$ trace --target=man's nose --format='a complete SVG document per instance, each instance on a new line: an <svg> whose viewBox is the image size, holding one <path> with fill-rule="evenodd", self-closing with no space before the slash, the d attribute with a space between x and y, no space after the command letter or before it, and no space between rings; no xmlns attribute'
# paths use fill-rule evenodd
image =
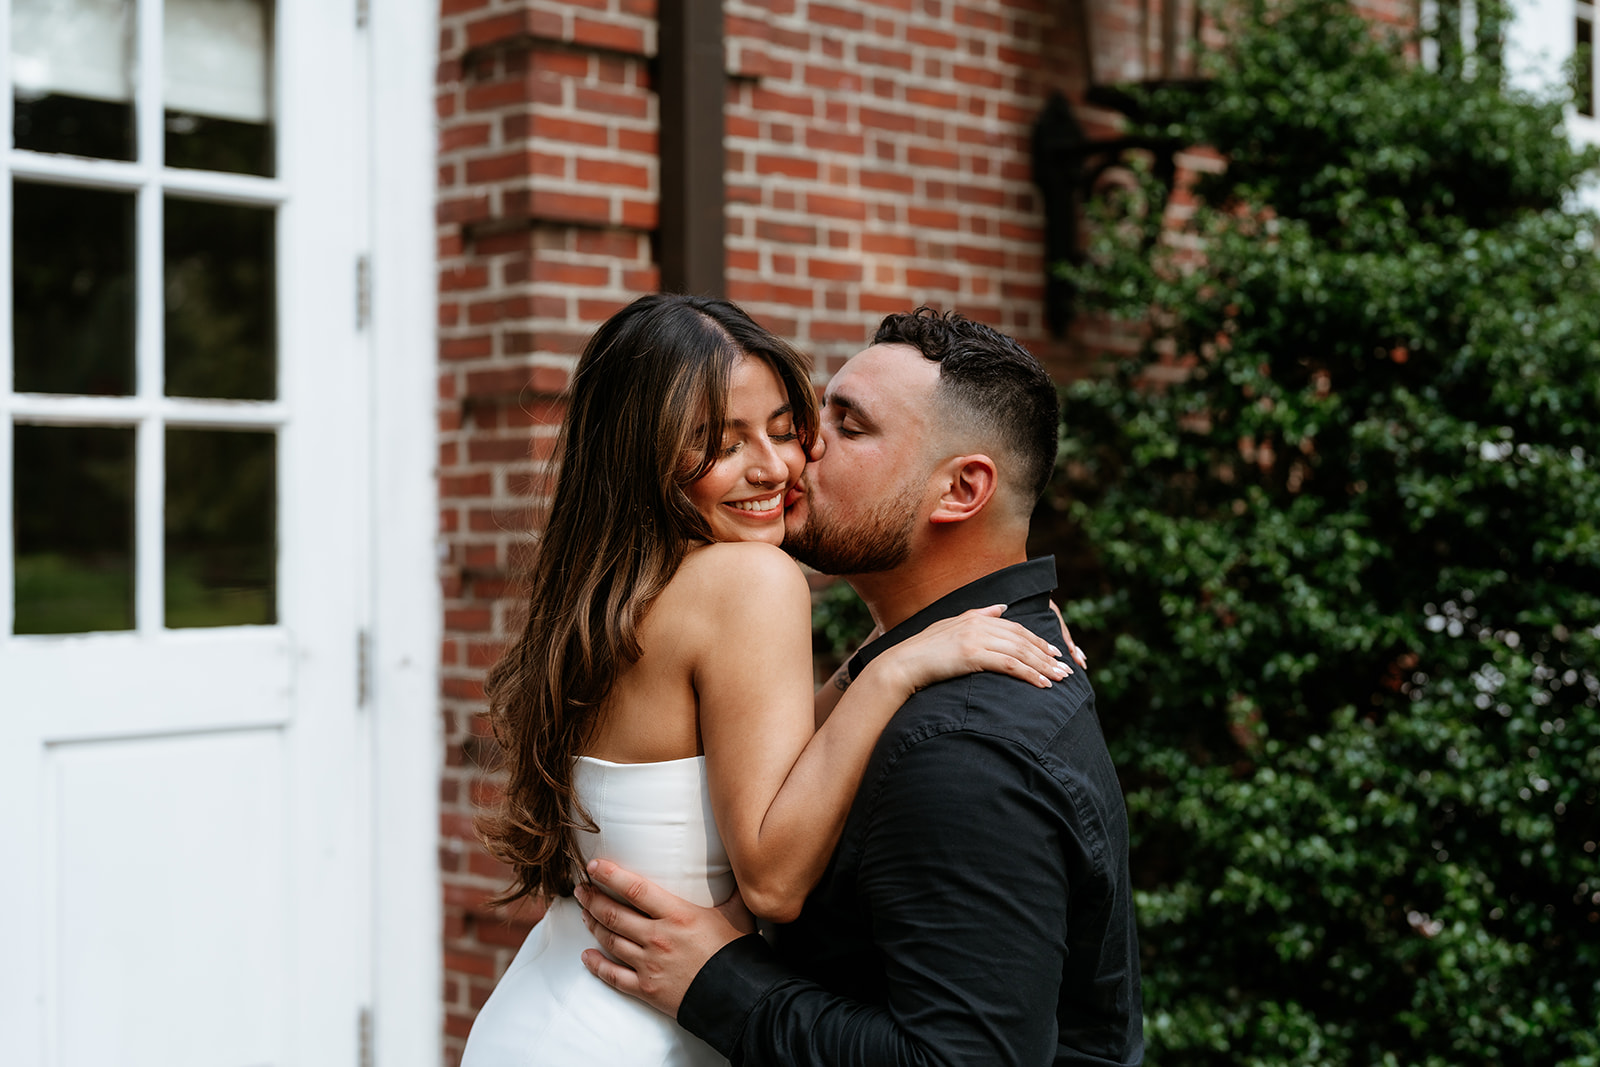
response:
<svg viewBox="0 0 1600 1067"><path fill-rule="evenodd" d="M823 435L819 431L816 435L807 453L808 459L812 462L819 461L826 449Z"/></svg>

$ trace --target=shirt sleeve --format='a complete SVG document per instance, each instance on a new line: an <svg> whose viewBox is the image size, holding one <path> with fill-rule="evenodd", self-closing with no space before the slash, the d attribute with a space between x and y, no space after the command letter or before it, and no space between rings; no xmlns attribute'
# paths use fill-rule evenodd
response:
<svg viewBox="0 0 1600 1067"><path fill-rule="evenodd" d="M790 971L761 944L747 938L724 949L698 975L680 1008L679 1020L738 1065L1051 1064L1056 1056L1058 999L1067 945L1067 849L1074 832L1062 786L1012 743L958 730L915 743L889 768L871 804L858 886L872 923L872 938L886 965L887 1004L871 1006L836 995Z"/></svg>

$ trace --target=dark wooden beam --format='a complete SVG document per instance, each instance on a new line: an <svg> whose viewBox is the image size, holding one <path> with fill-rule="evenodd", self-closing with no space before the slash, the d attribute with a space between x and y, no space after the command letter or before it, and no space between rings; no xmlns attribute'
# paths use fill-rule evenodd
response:
<svg viewBox="0 0 1600 1067"><path fill-rule="evenodd" d="M658 76L660 123L660 199L658 251L662 290L717 296L725 296L724 139L725 71L722 0L661 0L658 39Z"/></svg>

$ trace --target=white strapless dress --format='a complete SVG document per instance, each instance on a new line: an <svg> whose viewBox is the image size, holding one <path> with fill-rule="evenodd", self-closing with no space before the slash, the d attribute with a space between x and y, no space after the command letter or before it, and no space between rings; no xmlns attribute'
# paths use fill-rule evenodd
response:
<svg viewBox="0 0 1600 1067"><path fill-rule="evenodd" d="M556 899L528 936L473 1024L461 1067L710 1067L728 1062L664 1014L614 990L589 973L580 959L583 949L599 947L582 923L580 907L570 896ZM728 859L713 820L703 756L658 763L618 764L581 756L574 771L577 796L600 832L578 834L583 859L605 857L694 903L709 907L727 899L736 887Z"/></svg>

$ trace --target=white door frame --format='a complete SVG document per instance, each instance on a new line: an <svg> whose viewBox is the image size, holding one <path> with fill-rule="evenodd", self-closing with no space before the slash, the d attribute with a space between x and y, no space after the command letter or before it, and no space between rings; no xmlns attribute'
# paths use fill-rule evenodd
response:
<svg viewBox="0 0 1600 1067"><path fill-rule="evenodd" d="M438 793L443 747L438 674L442 603L438 584L437 521L435 168L434 73L437 61L438 0L357 2L370 9L371 166L371 353L373 529L371 628L374 849L372 1063L379 1067L438 1067L443 1044L441 883L438 862Z"/></svg>

